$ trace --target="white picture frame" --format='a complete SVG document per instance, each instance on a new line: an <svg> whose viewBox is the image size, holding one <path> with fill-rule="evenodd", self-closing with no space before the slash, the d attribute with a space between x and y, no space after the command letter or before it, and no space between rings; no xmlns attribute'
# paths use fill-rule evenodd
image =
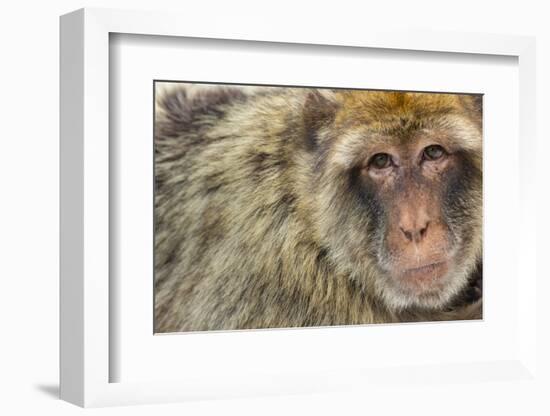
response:
<svg viewBox="0 0 550 416"><path fill-rule="evenodd" d="M536 147L535 116L535 40L529 37L458 33L443 33L352 30L329 34L313 25L306 33L299 30L272 25L240 24L237 31L232 22L185 18L176 14L98 9L83 9L61 17L61 223L60 394L62 399L86 407L190 400L198 398L243 397L266 394L322 392L356 389L381 382L393 386L402 373L394 368L371 368L352 371L342 369L328 372L320 379L318 374L283 374L263 380L250 380L235 383L235 374L219 374L214 381L206 377L177 381L137 382L110 382L110 365L115 358L109 347L111 298L109 294L109 229L110 225L109 204L110 174L109 137L109 36L113 33L234 40L288 44L331 45L337 47L375 48L446 53L516 56L519 67L519 120L520 206L518 256L518 270L522 270L522 284L517 293L519 335L517 353L505 360L457 365L450 363L418 365L412 377L429 384L442 378L478 383L485 378L499 380L536 389L542 386L536 360L536 217L530 213L536 212L535 181L526 168L533 165L526 150ZM475 372L485 373L484 377L470 377Z"/></svg>

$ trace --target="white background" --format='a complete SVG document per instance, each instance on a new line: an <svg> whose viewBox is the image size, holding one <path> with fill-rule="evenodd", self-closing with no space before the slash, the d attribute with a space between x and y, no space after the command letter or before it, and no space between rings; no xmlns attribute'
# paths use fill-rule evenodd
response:
<svg viewBox="0 0 550 416"><path fill-rule="evenodd" d="M296 1L258 2L215 2L149 1L54 1L23 1L4 4L0 15L1 63L1 158L0 167L2 194L0 209L0 276L2 280L0 303L2 338L0 345L0 412L4 414L74 414L83 410L57 400L58 350L58 16L79 7L90 6L176 10L199 14L246 15L251 18L274 19L284 25L298 25L307 30L308 21L326 21L327 31L338 30L339 25L366 25L387 20L393 25L463 31L538 35L538 132L540 137L550 138L550 129L545 125L550 105L542 96L550 92L550 32L545 2L465 1L423 1L351 2L341 1L302 3ZM519 386L502 383L497 385L434 385L430 390L411 388L396 395L389 386L386 394L379 397L351 395L344 392L323 395L189 403L185 404L92 410L100 414L267 414L298 414L402 413L412 410L449 414L548 414L548 409L537 408L532 395L541 393L528 391ZM548 190L541 191L539 213L539 246L547 250L548 220L542 214L550 211ZM544 166L550 147L549 143L540 141L541 146L532 156L538 160L540 184L549 184L550 177ZM550 303L539 305L542 320L548 323ZM550 350L549 333L540 333L546 351ZM538 290L550 293L550 285L544 281ZM539 357L542 365L548 365L548 353ZM545 275L550 277L548 266L541 264Z"/></svg>

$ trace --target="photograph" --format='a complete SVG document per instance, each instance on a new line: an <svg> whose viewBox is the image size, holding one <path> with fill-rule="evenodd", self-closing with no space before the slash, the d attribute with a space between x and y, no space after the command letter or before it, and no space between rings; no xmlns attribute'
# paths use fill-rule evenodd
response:
<svg viewBox="0 0 550 416"><path fill-rule="evenodd" d="M482 320L483 234L483 94L471 93L353 89L306 86L253 85L154 80L154 334L167 333L316 327L446 321Z"/></svg>

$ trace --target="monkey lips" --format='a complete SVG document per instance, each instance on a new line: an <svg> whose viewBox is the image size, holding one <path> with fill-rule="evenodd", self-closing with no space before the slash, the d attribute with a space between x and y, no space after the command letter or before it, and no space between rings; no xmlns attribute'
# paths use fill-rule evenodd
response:
<svg viewBox="0 0 550 416"><path fill-rule="evenodd" d="M449 271L449 265L448 261L440 261L418 267L403 269L396 271L393 275L398 284L404 289L410 291L416 295L421 295L424 293L438 291L444 288L446 280L445 278Z"/></svg>

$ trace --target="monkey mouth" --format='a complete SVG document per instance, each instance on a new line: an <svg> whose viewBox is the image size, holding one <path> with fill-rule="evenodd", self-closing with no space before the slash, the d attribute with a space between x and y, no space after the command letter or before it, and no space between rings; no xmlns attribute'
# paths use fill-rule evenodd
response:
<svg viewBox="0 0 550 416"><path fill-rule="evenodd" d="M417 294L442 290L445 285L445 278L448 274L449 268L450 268L449 261L439 261L412 268L401 269L396 275L398 281L400 286Z"/></svg>
<svg viewBox="0 0 550 416"><path fill-rule="evenodd" d="M427 278L431 276L435 276L439 274L439 272L447 268L447 261L442 261L438 262L432 263L419 267L411 268L403 270L402 274L405 277L409 276L413 277L417 276L420 278Z"/></svg>

